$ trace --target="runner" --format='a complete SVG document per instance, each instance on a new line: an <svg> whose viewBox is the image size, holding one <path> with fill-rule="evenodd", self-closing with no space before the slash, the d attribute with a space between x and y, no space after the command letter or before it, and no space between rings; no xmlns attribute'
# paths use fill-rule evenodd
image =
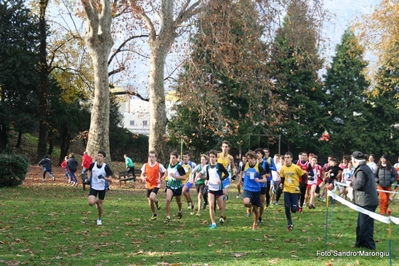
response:
<svg viewBox="0 0 399 266"><path fill-rule="evenodd" d="M203 175L202 171L206 168L209 158L207 155L202 154L201 157L201 163L194 168L191 174L192 175L191 179L195 181L198 200L198 210L196 214L196 216L200 216L201 209L204 203L205 206L209 204L207 198L204 198L205 186L206 175ZM203 173L206 174L206 172Z"/></svg>
<svg viewBox="0 0 399 266"><path fill-rule="evenodd" d="M141 178L146 184L146 193L150 209L151 209L152 213L151 221L157 220L158 216L156 211L161 209L157 197L156 197L160 187L162 175L167 171L164 166L156 161L157 159L157 155L155 151L150 151L148 157L148 162L143 165L141 169Z"/></svg>
<svg viewBox="0 0 399 266"><path fill-rule="evenodd" d="M297 165L292 163L293 158L293 154L290 152L286 152L284 157L285 161L285 165L283 165L280 171L280 176L282 180L280 186L283 190L284 194L284 198L285 212L288 224L287 230L289 231L293 230L294 226L292 222L291 212L294 213L298 210L298 203L300 192L300 185L305 186L306 177L306 173Z"/></svg>
<svg viewBox="0 0 399 266"><path fill-rule="evenodd" d="M165 179L167 176L166 191L166 215L165 224L169 224L171 219L170 213L171 207L171 202L174 196L176 198L176 202L178 206L178 218L181 219L182 217L182 203L181 198L183 185L182 181L186 179L185 171L178 161L179 156L177 152L175 151L170 153L170 161L166 173L164 177Z"/></svg>
<svg viewBox="0 0 399 266"><path fill-rule="evenodd" d="M243 196L243 203L246 208L252 211L254 217L253 226L253 230L258 230L258 221L262 223L262 219L260 215L259 208L263 210L263 206L260 198L262 189L265 188L261 183L266 183L266 172L257 159L258 155L251 151L245 153L248 161L245 165L243 169L243 178L240 177L239 183L243 184L244 193Z"/></svg>
<svg viewBox="0 0 399 266"><path fill-rule="evenodd" d="M217 155L217 162L222 164L224 167L228 172L227 178L223 177L223 182L222 187L223 189L222 206L219 205L220 208L222 212L222 216L220 220L221 224L222 223L226 220L225 212L226 206L226 202L228 198L228 191L230 186L231 180L231 171L232 169L234 175L238 174L237 173L237 170L234 163L234 158L229 154L230 144L226 139L222 143L222 152Z"/></svg>
<svg viewBox="0 0 399 266"><path fill-rule="evenodd" d="M194 213L194 209L195 207L191 198L190 191L194 183L194 181L190 178L192 177L191 173L194 168L196 167L196 163L192 162L188 153L189 152L184 152L183 155L183 159L180 163L180 165L184 168L186 175L186 179L181 182L184 184L182 192L186 199L188 205L188 209L192 209L191 210L192 215Z"/></svg>
<svg viewBox="0 0 399 266"><path fill-rule="evenodd" d="M222 182L228 178L229 174L225 167L221 164L216 161L217 155L217 151L211 150L209 153L209 163L206 168L206 174L207 178L205 184L208 185L208 193L209 211L211 222L210 230L216 229L215 206L215 200L218 204L221 208L221 215L219 221L220 223L224 223L225 219L223 216L224 212L223 206L223 195Z"/></svg>

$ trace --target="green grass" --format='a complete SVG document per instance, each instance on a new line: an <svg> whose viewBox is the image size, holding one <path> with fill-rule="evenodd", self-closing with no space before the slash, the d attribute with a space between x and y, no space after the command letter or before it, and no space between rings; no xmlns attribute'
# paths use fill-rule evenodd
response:
<svg viewBox="0 0 399 266"><path fill-rule="evenodd" d="M4 188L0 189L0 264L11 265L172 265L353 265L389 265L389 257L338 257L333 255L325 257L317 256L317 251L358 251L350 247L354 245L357 213L337 203L331 213L327 248L325 242L326 208L319 205L315 210L306 210L302 213L293 214L295 227L294 231L287 232L285 214L281 204L265 211L264 222L257 231L252 231L252 219L246 217L242 201L232 196L228 202L227 222L211 232L205 222L209 222L208 212L203 212L201 217L190 216L184 202L182 221L173 216L170 225L163 225L165 214L164 207L165 193L160 191L159 196L162 208L159 214L159 220L152 222L148 220L151 215L143 189L132 190L125 187L119 188L117 182L107 194L104 204L103 226L96 226L96 208L87 206L87 190L49 182L35 184L31 187ZM376 221L375 226L375 238L377 242L377 251L388 251L388 225ZM398 265L399 240L397 236L399 232L398 226L392 224L393 264ZM392 205L393 216L399 216L399 202ZM177 212L176 202L172 203L172 214ZM235 195L235 188L232 189L231 195Z"/></svg>

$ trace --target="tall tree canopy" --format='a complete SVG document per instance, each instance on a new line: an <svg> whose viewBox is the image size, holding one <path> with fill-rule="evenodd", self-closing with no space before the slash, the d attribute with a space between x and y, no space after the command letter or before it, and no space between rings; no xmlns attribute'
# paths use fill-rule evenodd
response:
<svg viewBox="0 0 399 266"><path fill-rule="evenodd" d="M322 61L319 57L318 53L320 24L318 22L320 18L314 15L308 1L291 1L281 27L277 29L272 49L270 63L272 70L272 78L274 79L277 89L275 94L286 107L285 112L285 121L279 125L288 150L292 150L296 147L303 149L305 147L311 147L317 145L317 134L322 132L323 118L321 111L321 101L323 97L323 93L321 89L321 82L318 77L318 72L322 66Z"/></svg>
<svg viewBox="0 0 399 266"><path fill-rule="evenodd" d="M38 115L36 111L38 106L37 98L38 88L38 81L37 77L38 73L39 58L38 53L39 37L38 18L31 15L31 11L25 6L23 0L10 0L8 1L0 0L0 93L0 151L4 151L7 147L9 139L9 133L11 129L20 132L29 132L33 127L33 123Z"/></svg>
<svg viewBox="0 0 399 266"><path fill-rule="evenodd" d="M336 54L333 58L333 61L325 76L325 83L324 90L326 94L323 113L328 115L328 123L324 123L324 127L331 134L329 143L334 151L339 151L349 155L354 147L365 152L371 150L366 146L370 144L364 142L365 139L370 139L370 125L374 122L370 112L371 108L367 100L367 89L369 84L365 76L365 72L367 65L366 61L363 59L364 49L360 44L352 31L348 30L343 34L341 42L336 48Z"/></svg>

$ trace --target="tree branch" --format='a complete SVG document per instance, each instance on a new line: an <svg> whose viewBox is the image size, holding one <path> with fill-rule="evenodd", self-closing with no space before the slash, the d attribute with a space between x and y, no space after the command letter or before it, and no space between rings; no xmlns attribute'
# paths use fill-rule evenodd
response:
<svg viewBox="0 0 399 266"><path fill-rule="evenodd" d="M98 28L98 20L97 11L93 6L93 1L95 0L81 0L81 2L86 12L86 14L88 18L86 21L86 34L87 38L91 39L95 39L97 38Z"/></svg>
<svg viewBox="0 0 399 266"><path fill-rule="evenodd" d="M108 61L108 65L110 65L112 61L119 52L121 52L123 47L131 40L136 38L147 37L149 36L147 35L138 35L136 36L132 36L125 40L117 49L111 56Z"/></svg>
<svg viewBox="0 0 399 266"><path fill-rule="evenodd" d="M202 1L198 1L194 3L189 7L188 6L190 2L190 0L189 0L185 3L184 7L178 16L175 21L175 27L177 28L179 25L193 16L201 12L205 7L206 6L201 4Z"/></svg>
<svg viewBox="0 0 399 266"><path fill-rule="evenodd" d="M146 98L144 97L140 94L136 92L122 91L123 92L119 91L120 92L114 92L111 94L116 95L123 95L125 94L137 97L142 100L145 101L149 102L149 98Z"/></svg>
<svg viewBox="0 0 399 266"><path fill-rule="evenodd" d="M101 0L102 10L101 9L100 20L102 32L108 34L106 35L111 35L110 29L111 31L112 16L112 12L110 3L107 4L108 1L106 0Z"/></svg>
<svg viewBox="0 0 399 266"><path fill-rule="evenodd" d="M138 15L144 20L150 31L149 38L151 41L155 41L156 39L156 31L154 26L151 20L145 13L142 7L138 6L135 2L135 0L130 0L130 5L132 9L132 13Z"/></svg>

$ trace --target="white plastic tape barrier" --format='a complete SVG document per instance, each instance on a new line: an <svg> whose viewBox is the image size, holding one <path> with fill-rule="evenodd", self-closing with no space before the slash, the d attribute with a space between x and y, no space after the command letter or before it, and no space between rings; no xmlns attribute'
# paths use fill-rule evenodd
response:
<svg viewBox="0 0 399 266"><path fill-rule="evenodd" d="M394 224L399 224L399 218L398 218L391 216L386 216L375 213L362 208L350 202L335 194L334 191L328 191L328 196L330 196L334 199L338 201L352 209L367 215L378 221L388 224L391 222L396 223Z"/></svg>
<svg viewBox="0 0 399 266"><path fill-rule="evenodd" d="M390 191L382 190L377 189L377 192L383 192L393 194L399 194L399 192ZM335 182L334 184L338 186L345 187L349 187L348 184L343 183L339 182Z"/></svg>

